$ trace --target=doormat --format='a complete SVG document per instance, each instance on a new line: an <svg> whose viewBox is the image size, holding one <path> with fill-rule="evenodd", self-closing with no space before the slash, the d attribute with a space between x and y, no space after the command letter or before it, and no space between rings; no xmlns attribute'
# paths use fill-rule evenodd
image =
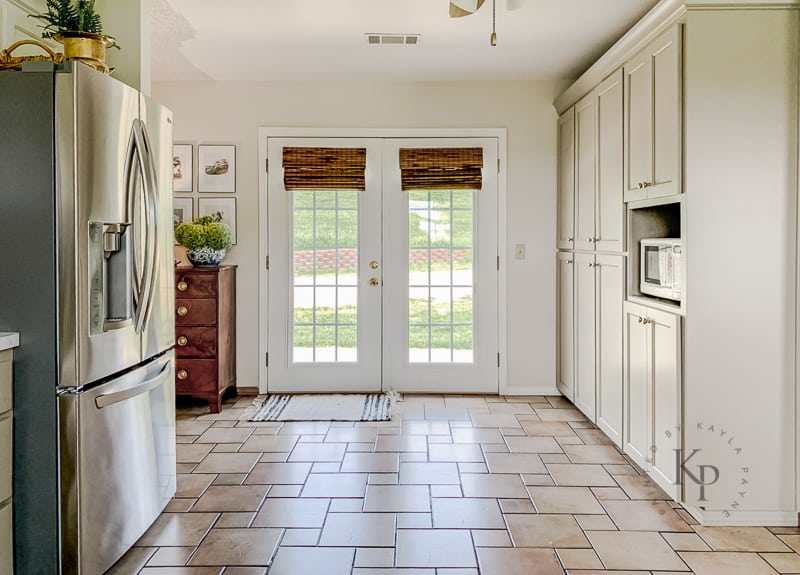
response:
<svg viewBox="0 0 800 575"><path fill-rule="evenodd" d="M391 419L392 402L396 394L390 393L380 394L315 394L305 395L283 394L270 394L256 398L253 407L242 414L240 419L258 422L275 421L387 421Z"/></svg>

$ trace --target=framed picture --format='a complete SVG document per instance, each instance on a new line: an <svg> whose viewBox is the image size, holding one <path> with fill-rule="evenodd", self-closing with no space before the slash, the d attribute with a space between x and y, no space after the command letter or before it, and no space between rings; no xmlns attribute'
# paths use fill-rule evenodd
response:
<svg viewBox="0 0 800 575"><path fill-rule="evenodd" d="M194 218L193 209L193 198L173 198L173 227L177 227L179 224L191 222Z"/></svg>
<svg viewBox="0 0 800 575"><path fill-rule="evenodd" d="M173 192L193 192L193 146L190 144L173 145Z"/></svg>
<svg viewBox="0 0 800 575"><path fill-rule="evenodd" d="M198 145L198 191L205 193L234 193L236 181L236 147L232 145Z"/></svg>
<svg viewBox="0 0 800 575"><path fill-rule="evenodd" d="M232 243L237 245L236 214L236 198L198 198L198 213L200 217L211 215L217 212L222 212L222 222L228 224L231 230Z"/></svg>

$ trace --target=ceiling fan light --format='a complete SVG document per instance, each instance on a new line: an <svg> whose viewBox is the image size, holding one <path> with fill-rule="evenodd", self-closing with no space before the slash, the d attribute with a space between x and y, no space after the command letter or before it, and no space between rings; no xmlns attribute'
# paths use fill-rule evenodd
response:
<svg viewBox="0 0 800 575"><path fill-rule="evenodd" d="M451 18L458 18L472 14L478 10L483 4L485 0L455 0L450 2L450 7L449 12Z"/></svg>

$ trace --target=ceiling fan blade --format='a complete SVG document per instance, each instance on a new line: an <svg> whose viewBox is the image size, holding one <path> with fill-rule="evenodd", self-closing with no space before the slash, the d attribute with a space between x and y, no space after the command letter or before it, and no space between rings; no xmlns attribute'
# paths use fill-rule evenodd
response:
<svg viewBox="0 0 800 575"><path fill-rule="evenodd" d="M451 0L449 12L451 18L457 18L467 16L477 11L483 4L485 0Z"/></svg>
<svg viewBox="0 0 800 575"><path fill-rule="evenodd" d="M507 0L506 5L508 10L516 10L524 6L525 0Z"/></svg>

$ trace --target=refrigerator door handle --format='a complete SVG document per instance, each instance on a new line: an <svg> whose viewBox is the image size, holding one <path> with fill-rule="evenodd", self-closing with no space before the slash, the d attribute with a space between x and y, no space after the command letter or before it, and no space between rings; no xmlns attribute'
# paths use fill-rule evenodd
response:
<svg viewBox="0 0 800 575"><path fill-rule="evenodd" d="M95 404L98 409L102 409L106 407L132 398L145 393L161 385L165 375L169 375L171 368L171 360L166 362L158 374L153 377L141 382L130 388L112 393L100 395L95 398Z"/></svg>
<svg viewBox="0 0 800 575"><path fill-rule="evenodd" d="M145 192L148 221L148 230L153 241L148 244L150 255L149 283L146 287L147 295L144 312L143 329L148 325L152 309L155 294L159 262L158 239L158 225L159 215L158 211L159 201L159 193L156 167L153 158L152 148L145 122L140 122L143 151L142 161L145 185Z"/></svg>
<svg viewBox="0 0 800 575"><path fill-rule="evenodd" d="M135 129L132 125L125 159L124 178L127 207L127 221L133 223L136 207L136 198L137 170L138 166L136 149L137 143ZM132 288L135 307L134 312L134 325L138 324L140 303L142 272L139 265L140 253L137 230L132 230L132 242L133 260L132 264L133 272L133 283Z"/></svg>

